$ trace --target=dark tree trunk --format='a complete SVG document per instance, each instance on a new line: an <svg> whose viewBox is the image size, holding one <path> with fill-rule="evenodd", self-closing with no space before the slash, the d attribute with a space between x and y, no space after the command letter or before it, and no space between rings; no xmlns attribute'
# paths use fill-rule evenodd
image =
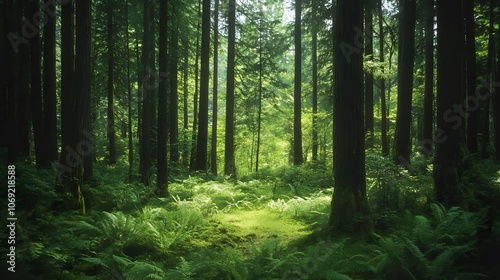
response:
<svg viewBox="0 0 500 280"><path fill-rule="evenodd" d="M138 102L137 106L138 110L138 116L137 137L140 141L140 139L142 135L142 113L143 91L143 83L146 76L144 75L139 46L139 32L140 28L139 25L136 29L135 36L136 34L135 43L136 58L137 66L137 73L138 95ZM141 153L140 150L139 148L139 153Z"/></svg>
<svg viewBox="0 0 500 280"><path fill-rule="evenodd" d="M157 194L161 196L166 196L168 192L167 173L167 80L163 78L159 79L158 104L158 128L157 137L158 146L157 150L158 154L157 173ZM161 0L160 5L159 48L159 74L164 73L168 70L167 41L168 3L167 0Z"/></svg>
<svg viewBox="0 0 500 280"><path fill-rule="evenodd" d="M475 28L476 30L474 15L474 0L464 0L464 11L466 23L466 62L467 84L467 94L471 100L475 98L477 82L476 65ZM468 148L471 153L478 153L478 108L473 108L467 103L468 108L467 112L469 113L467 120L467 144Z"/></svg>
<svg viewBox="0 0 500 280"><path fill-rule="evenodd" d="M399 25L398 69L398 97L397 114L394 144L393 159L396 163L404 165L408 170L409 166L411 149L411 139L410 134L411 122L413 81L414 47L415 23L416 4L416 0L401 0L400 6Z"/></svg>
<svg viewBox="0 0 500 280"><path fill-rule="evenodd" d="M389 153L389 147L387 133L388 125L387 118L388 112L386 100L386 89L385 78L381 76L380 81L380 87L381 109L381 133L382 151L382 155L386 157ZM384 55L384 34L383 21L382 6L382 2L383 1L379 0L378 10L379 30L379 59L382 64L385 60Z"/></svg>
<svg viewBox="0 0 500 280"><path fill-rule="evenodd" d="M183 142L181 156L182 154L182 165L187 167L189 162L189 155L188 134L189 125L188 110L188 97L189 89L188 85L189 73L189 40L188 35L184 35L182 41L184 53L183 78Z"/></svg>
<svg viewBox="0 0 500 280"><path fill-rule="evenodd" d="M500 62L497 66L497 73L495 84L494 82L495 87L492 91L493 97L493 111L494 131L494 139L495 157L496 161L500 161L500 89L497 85L500 80ZM500 58L500 47L498 50L498 58ZM500 34L500 31L499 33L496 34Z"/></svg>
<svg viewBox="0 0 500 280"><path fill-rule="evenodd" d="M114 43L113 36L114 32L113 21L113 15L112 17L113 9L112 0L109 0L107 4L107 50L108 58L107 97L108 104L107 111L107 126L108 148L109 156L108 163L112 165L116 164L116 156L115 133L114 110ZM127 34L128 37L128 31Z"/></svg>
<svg viewBox="0 0 500 280"><path fill-rule="evenodd" d="M299 165L303 163L302 138L301 115L301 64L301 54L302 50L301 45L301 0L295 0L295 27L294 31L295 53L294 88L294 132L293 151L294 165Z"/></svg>
<svg viewBox="0 0 500 280"><path fill-rule="evenodd" d="M203 171L207 171L207 154L208 132L208 102L209 80L209 69L210 47L210 0L202 0L202 21L201 64L200 87L199 117L197 141L196 156L196 170Z"/></svg>
<svg viewBox="0 0 500 280"><path fill-rule="evenodd" d="M334 126L334 151L335 167L334 172L335 188L331 205L331 211L329 223L334 233L368 235L370 227L366 218L368 211L366 192L365 165L364 125L363 110L363 56L361 52L347 52L346 48L351 48L357 44L356 27L362 26L363 20L363 5L361 0L337 0L335 31L337 44L334 50L335 63L334 68L335 77L334 84L334 112L333 116Z"/></svg>
<svg viewBox="0 0 500 280"><path fill-rule="evenodd" d="M493 1L490 1L489 17L488 40L488 49L487 72L487 77L488 89L489 93L484 101L484 110L482 122L482 138L481 157L486 158L489 156L488 149L490 142L490 105L491 95L493 92L493 81L494 77L493 72L494 67L493 64L495 48L494 37L494 10Z"/></svg>
<svg viewBox="0 0 500 280"><path fill-rule="evenodd" d="M434 111L433 107L434 95L433 91L434 87L434 0L426 0L425 3L426 10L425 11L425 82L424 105L423 128L423 134L422 151L424 155L428 156L432 155L433 149L433 121Z"/></svg>
<svg viewBox="0 0 500 280"><path fill-rule="evenodd" d="M461 205L463 201L463 195L460 189L460 185L462 173L462 167L463 149L467 149L460 142L463 127L462 122L450 121L447 111L456 104L461 104L462 83L458 82L462 77L462 56L465 42L461 28L463 21L462 7L453 0L437 0L437 114L436 153L434 163L434 178L436 197L438 201L448 207L452 205Z"/></svg>
<svg viewBox="0 0 500 280"><path fill-rule="evenodd" d="M31 118L30 95L29 87L30 79L30 66L29 47L26 43L19 46L19 51L18 55L19 65L18 67L19 71L16 75L18 80L17 103L17 136L16 143L12 144L18 147L16 148L12 152L16 153L16 156L26 157L30 157L31 141L30 137L31 135ZM8 131L11 133L15 135L15 131ZM11 152L9 146L9 153Z"/></svg>
<svg viewBox="0 0 500 280"><path fill-rule="evenodd" d="M33 121L34 140L36 164L38 168L43 167L46 159L46 146L44 142L45 136L44 129L42 101L41 76L41 52L40 35L38 30L35 30L34 36L30 39L31 61L31 101ZM38 1L34 0L31 0L29 12L26 18L32 18L38 12L40 7Z"/></svg>
<svg viewBox="0 0 500 280"><path fill-rule="evenodd" d="M82 213L85 213L85 203L83 195L83 182L86 178L86 174L92 174L91 170L84 170L89 167L84 160L92 153L93 140L90 127L91 79L90 51L91 47L91 0L78 0L76 3L76 30L75 77L72 89L72 94L69 99L71 115L69 130L69 138L68 152L66 158L66 162L71 168L71 176L68 181L73 197L73 205L76 209L80 209Z"/></svg>
<svg viewBox="0 0 500 280"><path fill-rule="evenodd" d="M72 121L74 117L72 110L72 104L74 96L73 89L74 59L74 5L72 0L63 5L62 4L61 21L61 137L62 141L60 161L59 164L62 166L68 166L69 162L67 161L68 151L67 147L70 147L73 136L73 125ZM62 181L63 170L61 167L58 171L58 180Z"/></svg>
<svg viewBox="0 0 500 280"><path fill-rule="evenodd" d="M312 114L313 112L312 121L312 160L317 162L318 158L318 96L318 80L317 45L318 20L317 17L317 0L312 0L312 43L311 47L312 49Z"/></svg>
<svg viewBox="0 0 500 280"><path fill-rule="evenodd" d="M369 149L373 146L374 120L374 79L372 71L369 70L365 72L365 125L366 145ZM364 45L365 49L365 54L368 58L368 59L373 61L373 10L374 10L372 0L368 1L365 1L365 40Z"/></svg>
<svg viewBox="0 0 500 280"><path fill-rule="evenodd" d="M214 15L214 53L213 88L213 111L212 116L213 120L212 127L211 152L211 172L213 175L217 175L217 127L218 95L218 31L219 4L219 0L215 0Z"/></svg>
<svg viewBox="0 0 500 280"><path fill-rule="evenodd" d="M170 74L170 81L169 118L168 126L169 130L170 148L170 161L176 163L179 161L178 120L178 79L177 72L179 57L178 37L178 33L179 23L177 19L179 15L177 15L174 4L171 4L173 17L171 19L172 25L171 30L171 39L170 37L171 47L170 54L171 62L169 74Z"/></svg>
<svg viewBox="0 0 500 280"><path fill-rule="evenodd" d="M234 152L234 95L235 87L234 80L235 74L234 70L235 66L235 25L236 21L235 16L236 5L235 0L229 0L228 29L228 53L227 64L226 109L226 124L225 147L225 156L224 175L236 178L236 170Z"/></svg>
<svg viewBox="0 0 500 280"><path fill-rule="evenodd" d="M150 53L151 49L150 34L151 29L150 12L150 1L144 1L144 17L143 34L142 57L142 72L145 76L142 85L143 90L142 93L142 124L140 142L140 166L141 182L146 185L150 185L151 169L151 98L153 86L151 83L152 79L150 64Z"/></svg>
<svg viewBox="0 0 500 280"><path fill-rule="evenodd" d="M45 13L47 17L47 22L44 26L43 36L44 44L43 75L43 104L44 108L43 112L44 118L45 158L43 163L44 167L50 165L50 162L57 160L58 151L57 140L57 121L56 98L56 14L56 6L53 0L45 0Z"/></svg>
<svg viewBox="0 0 500 280"><path fill-rule="evenodd" d="M132 97L131 93L130 72L130 50L129 41L130 41L128 29L129 28L128 7L128 0L125 0L125 17L126 23L125 25L127 58L127 93L128 121L128 154L129 170L128 179L131 183L133 179L133 164L134 160L132 126Z"/></svg>
<svg viewBox="0 0 500 280"><path fill-rule="evenodd" d="M200 44L199 40L200 26L200 21L198 20L196 36L196 44L195 67L195 86L193 110L193 124L192 139L192 143L190 161L190 170L196 170L196 158L197 136L197 132L196 134L198 123L198 109L199 87L199 64ZM201 0L199 0L198 5L198 18L201 18Z"/></svg>

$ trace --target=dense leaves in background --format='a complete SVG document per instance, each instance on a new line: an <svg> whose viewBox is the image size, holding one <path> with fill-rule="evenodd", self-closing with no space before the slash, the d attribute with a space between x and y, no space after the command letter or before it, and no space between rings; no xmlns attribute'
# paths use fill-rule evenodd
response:
<svg viewBox="0 0 500 280"><path fill-rule="evenodd" d="M8 181L8 195L16 204L16 266L19 279L281 279L481 279L498 275L499 262L500 152L499 41L500 6L497 1L441 0L161 0L129 1L107 0L5 0L0 3L0 154L3 164L15 165L16 188ZM5 199L0 201L2 209L10 207ZM4 227L2 241L10 235Z"/></svg>

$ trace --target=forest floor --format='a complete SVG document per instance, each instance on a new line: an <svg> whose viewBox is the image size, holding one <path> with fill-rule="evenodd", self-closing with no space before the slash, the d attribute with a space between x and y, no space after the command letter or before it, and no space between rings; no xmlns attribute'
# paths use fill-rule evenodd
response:
<svg viewBox="0 0 500 280"><path fill-rule="evenodd" d="M375 229L371 240L360 240L347 236L330 237L326 233L334 182L328 170L317 166L286 167L274 170L266 170L242 178L238 181L204 175L182 175L170 179L168 198L154 196L154 189L135 183L125 183L126 163L120 163L116 166L96 166L94 179L84 190L90 208L85 215L55 207L62 199L53 189L53 170L39 171L29 164L17 164L19 190L19 221L17 254L18 279L303 279L493 279L500 262L497 252L500 247L500 224L498 220L499 166L491 161L482 161L463 177L468 186L479 186L491 202L475 201L474 211L466 211L457 207L447 208L432 202L431 162L420 159L414 160L415 174L411 174L381 157L367 156L367 190L372 213L370 219Z"/></svg>

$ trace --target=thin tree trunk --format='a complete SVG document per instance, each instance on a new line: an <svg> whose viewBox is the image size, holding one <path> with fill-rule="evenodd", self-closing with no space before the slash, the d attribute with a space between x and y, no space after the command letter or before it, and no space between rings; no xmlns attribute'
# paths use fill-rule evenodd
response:
<svg viewBox="0 0 500 280"><path fill-rule="evenodd" d="M302 138L301 115L301 64L301 54L302 50L301 45L301 0L295 0L295 27L294 31L295 53L294 88L294 142L293 152L294 158L294 165L299 165L303 163Z"/></svg>
<svg viewBox="0 0 500 280"><path fill-rule="evenodd" d="M158 130L157 134L158 140L158 147L157 152L158 152L157 175L157 195L164 196L168 194L167 165L167 80L163 78L159 79L158 104ZM168 4L168 0L161 0L160 5L159 48L159 74L164 73L168 70L167 41ZM176 75L176 73L171 73L171 75Z"/></svg>
<svg viewBox="0 0 500 280"><path fill-rule="evenodd" d="M189 40L188 35L184 35L182 41L184 52L183 78L183 138L182 153L181 151L182 157L182 164L187 167L189 162L189 156L188 133L189 126L188 109L188 97L189 89L188 91L189 68Z"/></svg>
<svg viewBox="0 0 500 280"><path fill-rule="evenodd" d="M133 155L133 146L132 123L132 98L131 94L130 71L130 57L129 34L128 30L129 26L128 9L128 0L125 0L125 10L126 24L125 24L127 58L127 89L128 123L128 151L129 173L129 182L133 182L133 164L134 160Z"/></svg>
<svg viewBox="0 0 500 280"><path fill-rule="evenodd" d="M219 4L219 0L215 0L214 15L214 52L213 88L213 111L212 116L213 120L212 127L211 152L211 172L213 175L217 175L217 130L218 96L218 31Z"/></svg>
<svg viewBox="0 0 500 280"><path fill-rule="evenodd" d="M424 106L423 129L423 134L422 151L424 155L428 156L432 155L433 147L433 118L434 112L433 105L434 95L433 91L434 85L434 0L425 0L426 7L425 14L425 81Z"/></svg>
<svg viewBox="0 0 500 280"><path fill-rule="evenodd" d="M262 19L263 15L261 10L259 24L259 81L258 104L257 136L256 151L255 171L258 172L259 168L260 145L261 137L262 110L262 86L263 88L262 81L263 70L262 51L263 53L262 46ZM253 154L253 150L254 140L252 137L252 156ZM253 156L250 157L253 158Z"/></svg>
<svg viewBox="0 0 500 280"><path fill-rule="evenodd" d="M170 161L177 163L179 160L178 121L178 79L177 72L179 57L178 37L178 33L179 23L177 17L180 15L177 15L174 4L171 4L172 10L172 15L171 21L172 23L170 43L171 42L170 58L171 56L170 75L170 90L169 109L170 117L168 122L170 145Z"/></svg>
<svg viewBox="0 0 500 280"><path fill-rule="evenodd" d="M108 72L107 97L108 101L107 114L107 120L108 122L107 127L108 149L109 157L108 161L110 165L116 164L116 155L115 134L114 111L114 45L113 36L114 32L113 25L113 15L112 17L113 10L112 1L108 1L107 6L107 41L108 63ZM127 34L128 37L128 31Z"/></svg>
<svg viewBox="0 0 500 280"><path fill-rule="evenodd" d="M313 0L312 3L312 46L311 44L312 50L312 114L313 112L312 121L312 158L313 162L318 160L318 97L318 83L317 48L317 34L318 30L317 7L317 1Z"/></svg>
<svg viewBox="0 0 500 280"><path fill-rule="evenodd" d="M493 72L493 58L495 50L494 33L494 26L493 28L494 21L493 17L494 13L493 1L490 2L489 21L489 27L488 32L489 36L488 41L488 51L487 72L488 78L487 76L488 89L489 93L484 103L484 107L483 124L482 131L483 129L482 138L481 157L486 159L489 155L488 150L487 150L490 143L490 106L491 94L493 90L492 86L494 77Z"/></svg>
<svg viewBox="0 0 500 280"><path fill-rule="evenodd" d="M235 25L236 21L235 16L236 4L235 0L229 0L228 29L228 53L227 64L226 109L226 120L225 155L224 175L229 176L235 179L236 177L236 170L234 154L234 93L235 87L234 80L235 74L234 70L235 66Z"/></svg>
<svg viewBox="0 0 500 280"><path fill-rule="evenodd" d="M150 64L150 53L151 49L150 34L151 29L150 18L150 1L144 1L144 26L142 52L142 64L143 74L147 76L143 82L142 115L142 123L140 143L140 166L141 180L143 184L148 185L150 184L151 170L151 100L152 86L150 83L152 79L151 74L151 68L148 68Z"/></svg>
<svg viewBox="0 0 500 280"><path fill-rule="evenodd" d="M477 79L476 74L476 65L475 28L476 30L474 15L474 0L464 0L464 9L466 24L466 62L467 84L467 94L470 99L476 99L475 95L476 93ZM469 151L472 153L478 152L478 108L471 108L469 104L466 104L468 108L467 112L469 113L467 120L467 143Z"/></svg>
<svg viewBox="0 0 500 280"><path fill-rule="evenodd" d="M195 86L193 116L193 122L192 143L190 161L190 170L196 170L196 157L197 137L198 115L199 78L199 60L200 46L199 42L200 24L200 20L198 20L197 30L196 35L196 45L195 68ZM201 18L201 0L199 0L198 5L198 18Z"/></svg>
<svg viewBox="0 0 500 280"><path fill-rule="evenodd" d="M365 74L365 126L366 144L367 148L371 148L373 145L374 121L374 108L373 100L374 90L374 79L372 71L368 70ZM368 58L368 59L373 61L373 7L372 1L365 1L365 40L364 44L365 48L365 54Z"/></svg>
<svg viewBox="0 0 500 280"><path fill-rule="evenodd" d="M398 99L397 114L394 146L393 159L396 163L404 165L408 170L409 166L411 149L411 132L410 132L412 117L411 118L412 106L413 76L414 56L415 15L416 11L416 2L413 0L402 0L400 6L399 29L398 67Z"/></svg>
<svg viewBox="0 0 500 280"><path fill-rule="evenodd" d="M43 38L44 42L43 77L43 91L44 121L45 155L46 157L43 165L46 166L50 165L50 162L57 160L58 151L57 140L57 120L56 97L56 15L56 6L54 2L50 0L46 0L44 7L48 7L45 11L47 18L47 22L44 26Z"/></svg>
<svg viewBox="0 0 500 280"><path fill-rule="evenodd" d="M388 111L386 103L386 93L385 78L381 76L380 81L380 86L381 108L381 131L382 153L383 156L387 156L389 153L389 148L387 134L387 113ZM385 60L384 55L384 34L383 21L382 6L382 2L383 1L379 0L378 12L379 26L379 59L382 64Z"/></svg>

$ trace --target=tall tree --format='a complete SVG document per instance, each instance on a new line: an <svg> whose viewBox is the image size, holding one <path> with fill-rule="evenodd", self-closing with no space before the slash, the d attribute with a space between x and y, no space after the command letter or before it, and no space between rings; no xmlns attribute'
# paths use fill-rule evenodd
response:
<svg viewBox="0 0 500 280"><path fill-rule="evenodd" d="M142 72L145 76L142 85L142 124L140 142L140 168L141 180L143 184L148 185L150 184L151 170L151 102L152 89L150 83L151 76L150 59L151 44L150 39L151 26L150 13L150 1L146 0L144 3L143 43L142 48Z"/></svg>
<svg viewBox="0 0 500 280"><path fill-rule="evenodd" d="M413 81L414 49L414 45L416 10L416 0L400 0L399 23L399 35L398 58L398 89L397 114L395 134L395 139L393 155L393 160L398 163L406 166L410 162L411 144L410 130L411 126L412 99Z"/></svg>
<svg viewBox="0 0 500 280"><path fill-rule="evenodd" d="M436 153L434 163L434 179L436 196L437 200L447 206L456 205L460 205L464 199L460 189L460 184L462 173L462 167L463 149L460 142L461 134L463 130L462 122L451 122L446 120L447 111L455 105L461 103L462 83L455 82L462 79L462 56L464 49L464 38L461 28L463 21L462 6L457 4L455 0L437 0L437 117L437 123L438 135L436 143Z"/></svg>
<svg viewBox="0 0 500 280"><path fill-rule="evenodd" d="M208 132L208 102L209 80L210 36L210 0L202 0L202 25L201 60L200 88L199 117L196 154L196 170L205 171L207 170L207 154Z"/></svg>
<svg viewBox="0 0 500 280"><path fill-rule="evenodd" d="M31 101L33 121L34 142L36 163L37 167L43 167L45 163L46 153L44 138L45 140L42 99L41 76L41 51L40 36L38 30L34 30L34 35L30 39L31 71ZM28 14L25 16L28 18L33 18L35 14L40 12L39 2L35 0L30 0L30 9L27 9Z"/></svg>
<svg viewBox="0 0 500 280"><path fill-rule="evenodd" d="M108 147L108 151L109 155L108 162L111 166L112 165L116 164L116 154L115 133L114 110L114 41L113 36L114 32L113 19L113 1L109 0L107 3L107 56L108 65L107 78L107 98L108 102L107 113L107 127Z"/></svg>
<svg viewBox="0 0 500 280"><path fill-rule="evenodd" d="M66 148L71 144L70 139L72 139L72 125L71 120L74 116L71 110L73 94L72 90L74 70L74 40L74 5L73 0L69 0L66 4L62 5L61 14L61 138L62 142L61 149L60 164L65 165L68 152Z"/></svg>
<svg viewBox="0 0 500 280"><path fill-rule="evenodd" d="M489 156L488 149L490 142L490 106L491 94L493 91L493 78L494 80L493 69L495 48L494 35L494 1L490 1L489 6L489 16L488 39L488 54L486 70L487 72L487 79L488 89L489 93L484 101L484 111L482 121L482 134L481 157L486 158Z"/></svg>
<svg viewBox="0 0 500 280"><path fill-rule="evenodd" d="M474 0L464 0L463 3L466 25L465 23L466 31L466 64L467 86L467 94L470 99L475 98L477 82L476 71L476 51L475 30L476 28L474 14ZM478 152L478 110L467 110L469 114L467 120L467 145L470 152L474 153Z"/></svg>
<svg viewBox="0 0 500 280"><path fill-rule="evenodd" d="M125 26L126 42L127 68L126 80L127 84L127 96L128 124L128 151L129 173L129 182L132 182L133 178L133 164L134 160L132 126L132 97L131 93L130 72L130 47L129 28L128 5L128 0L125 0L125 22L126 20Z"/></svg>
<svg viewBox="0 0 500 280"><path fill-rule="evenodd" d="M170 21L171 23L171 36L170 40L171 44L170 53L170 69L169 74L170 80L169 117L168 127L169 129L170 151L170 160L175 163L179 161L178 121L178 78L177 73L179 57L178 36L179 20L179 16L176 10L175 1L171 5L172 16Z"/></svg>
<svg viewBox="0 0 500 280"><path fill-rule="evenodd" d="M423 127L423 137L422 150L423 154L428 156L432 155L433 144L433 140L432 136L433 132L433 120L434 110L433 105L434 95L433 91L434 87L434 0L426 0L425 3L425 72L425 83Z"/></svg>
<svg viewBox="0 0 500 280"><path fill-rule="evenodd" d="M45 156L43 164L45 166L50 164L50 162L57 160L58 151L57 142L57 133L56 78L56 5L54 1L46 0L45 3L44 8L47 18L47 23L44 25L43 38L44 49L43 54L43 101L44 111L43 109L44 120Z"/></svg>
<svg viewBox="0 0 500 280"><path fill-rule="evenodd" d="M317 0L313 0L312 3L312 23L311 21L312 26L311 30L312 36L311 48L312 48L312 96L312 111L313 115L312 120L312 160L314 161L318 160L318 96L318 77L317 44L318 23L317 6Z"/></svg>
<svg viewBox="0 0 500 280"><path fill-rule="evenodd" d="M500 161L500 91L497 85L500 80L500 62L497 66L496 80L495 84L496 88L492 91L493 97L493 112L494 132L494 139L495 157L496 161ZM500 48L498 48L498 54L497 58L500 58ZM500 26L498 30L500 30ZM496 34L500 34L500 32L499 33ZM499 20L500 22L500 17Z"/></svg>
<svg viewBox="0 0 500 280"><path fill-rule="evenodd" d="M182 158L182 162L183 166L188 166L189 162L189 151L188 138L189 120L188 116L189 116L188 108L189 80L189 35L184 34L182 38L182 47L184 51L183 72L183 138L183 142L181 154Z"/></svg>
<svg viewBox="0 0 500 280"><path fill-rule="evenodd" d="M293 145L293 159L294 165L299 165L303 163L302 142L301 112L301 82L302 84L301 73L302 63L301 59L302 55L301 40L301 19L302 9L301 5L302 1L300 0L295 0L295 18L294 33L295 51L295 55L294 86L294 125L293 132L294 130Z"/></svg>
<svg viewBox="0 0 500 280"><path fill-rule="evenodd" d="M373 146L374 118L374 114L373 110L374 106L374 79L372 70L366 70L365 73L365 126L366 144L368 148ZM373 60L373 19L374 1L370 0L364 1L365 11L364 17L365 19L365 38L364 47L365 55L369 60Z"/></svg>
<svg viewBox="0 0 500 280"><path fill-rule="evenodd" d="M382 151L382 155L387 156L389 153L389 149L387 133L388 127L387 116L388 108L387 110L386 93L386 83L385 77L382 76L380 79L380 87L381 109L381 133ZM382 64L385 60L384 51L384 30L383 21L382 4L382 0L379 0L378 7L378 12L379 34L379 59Z"/></svg>
<svg viewBox="0 0 500 280"><path fill-rule="evenodd" d="M225 157L224 174L233 178L236 178L236 171L234 149L234 98L235 84L234 80L235 76L235 32L236 18L235 16L236 4L235 0L229 0L228 27L228 48L227 69L226 102L226 124L225 147Z"/></svg>
<svg viewBox="0 0 500 280"><path fill-rule="evenodd" d="M91 68L90 63L91 57L90 53L91 49L91 0L77 0L76 3L76 41L74 81L71 94L69 98L71 113L70 123L74 125L68 126L69 134L68 147L63 147L69 151L66 157L66 164L70 164L71 168L70 178L68 181L73 197L73 206L85 214L85 203L83 195L83 181L85 178L85 170L87 166L85 163L85 157L91 154L93 144L91 131L89 129L91 120L90 115L91 91ZM92 174L91 171L86 174Z"/></svg>
<svg viewBox="0 0 500 280"><path fill-rule="evenodd" d="M363 55L359 52L348 52L356 44L355 40L358 36L355 29L363 24L363 9L362 0L337 0L335 30L336 37L335 42L342 42L337 44L334 49L334 112L333 116L334 128L334 154L335 164L334 173L335 185L330 214L329 223L333 231L341 233L349 233L366 234L369 230L366 217L368 210L366 193L364 129L363 116Z"/></svg>
<svg viewBox="0 0 500 280"><path fill-rule="evenodd" d="M213 79L213 109L212 116L213 120L212 125L211 153L211 171L213 175L217 175L217 127L218 95L218 31L219 4L219 0L215 0L214 13L214 52Z"/></svg>
<svg viewBox="0 0 500 280"><path fill-rule="evenodd" d="M157 193L162 196L167 195L167 117L167 79L159 79L158 104L158 128L157 137L158 146L157 150L158 154L157 173ZM160 11L159 42L159 74L164 73L168 70L167 41L167 32L168 10L168 0L160 0Z"/></svg>
<svg viewBox="0 0 500 280"><path fill-rule="evenodd" d="M198 110L199 88L199 66L200 44L200 35L199 37L200 29L201 7L201 1L203 0L198 0L198 19L196 35L195 68L195 86L193 110L193 122L192 141L190 161L190 170L196 170L196 158L197 136L196 132L198 127Z"/></svg>

